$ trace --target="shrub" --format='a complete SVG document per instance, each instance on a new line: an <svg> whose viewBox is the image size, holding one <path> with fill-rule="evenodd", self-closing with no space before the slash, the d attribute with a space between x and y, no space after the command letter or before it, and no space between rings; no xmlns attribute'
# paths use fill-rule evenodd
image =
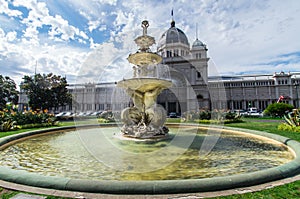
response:
<svg viewBox="0 0 300 199"><path fill-rule="evenodd" d="M26 124L19 126L23 129L32 128L44 127L57 126L59 125L59 122L57 121L52 124L50 123L46 123L32 124Z"/></svg>
<svg viewBox="0 0 300 199"><path fill-rule="evenodd" d="M286 123L283 123L278 126L278 130L286 131L299 132L300 132L300 126L291 126Z"/></svg>
<svg viewBox="0 0 300 199"><path fill-rule="evenodd" d="M286 115L284 115L284 119L287 124L294 127L299 126L300 126L300 111L298 109L294 109L293 112L291 112Z"/></svg>
<svg viewBox="0 0 300 199"><path fill-rule="evenodd" d="M293 112L291 112L284 116L285 123L280 124L278 127L279 130L285 130L289 131L300 132L300 113L299 109L294 109Z"/></svg>
<svg viewBox="0 0 300 199"><path fill-rule="evenodd" d="M230 120L237 120L241 119L241 115L237 113L231 112L226 112L225 117L225 119Z"/></svg>
<svg viewBox="0 0 300 199"><path fill-rule="evenodd" d="M19 127L16 124L16 122L13 118L11 112L7 109L2 110L4 111L0 111L0 131L5 132L11 130L17 129Z"/></svg>
<svg viewBox="0 0 300 199"><path fill-rule="evenodd" d="M189 112L185 112L182 116L181 120L186 122L190 121L193 121L198 123L207 124L216 124L227 123L238 122L242 122L241 117L241 115L229 111L219 110L208 111L206 110L202 110L198 112L191 111Z"/></svg>
<svg viewBox="0 0 300 199"><path fill-rule="evenodd" d="M291 111L293 108L293 106L289 104L283 103L272 103L274 104L270 104L265 110L264 113L267 115L269 115L273 117L283 117L286 113Z"/></svg>
<svg viewBox="0 0 300 199"><path fill-rule="evenodd" d="M208 120L211 119L211 112L206 110L202 110L204 111L200 111L199 114L199 119L202 120L206 120L204 119Z"/></svg>
<svg viewBox="0 0 300 199"><path fill-rule="evenodd" d="M212 122L212 120L209 120L205 119L201 120L197 119L198 120L193 120L197 123L204 124L211 124Z"/></svg>
<svg viewBox="0 0 300 199"><path fill-rule="evenodd" d="M100 121L105 121L106 119L106 121L110 122L114 122L115 121L113 112L111 111L106 111L102 112L99 116L99 118L98 121L102 123L104 123ZM105 120L101 120L102 119L103 119Z"/></svg>
<svg viewBox="0 0 300 199"><path fill-rule="evenodd" d="M0 125L0 132L6 132L11 130L15 130L20 128L21 127L17 126L15 121L9 120L10 121L6 121L1 124Z"/></svg>
<svg viewBox="0 0 300 199"><path fill-rule="evenodd" d="M99 118L98 121L98 123L109 123L111 121L103 118Z"/></svg>
<svg viewBox="0 0 300 199"><path fill-rule="evenodd" d="M221 121L225 119L226 112L222 110L218 110L216 109L212 111L211 112L211 119L213 120L217 120Z"/></svg>

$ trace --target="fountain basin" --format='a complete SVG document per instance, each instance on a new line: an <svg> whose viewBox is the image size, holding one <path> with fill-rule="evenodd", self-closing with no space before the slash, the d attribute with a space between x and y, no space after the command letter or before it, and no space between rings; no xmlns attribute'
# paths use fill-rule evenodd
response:
<svg viewBox="0 0 300 199"><path fill-rule="evenodd" d="M118 82L117 86L123 88L129 89L140 92L145 93L145 92L153 90L157 88L164 88L162 89L168 88L172 86L172 82L168 80L153 78L131 78L133 79L129 79L123 80Z"/></svg>
<svg viewBox="0 0 300 199"><path fill-rule="evenodd" d="M254 131L242 129L223 127L225 130L238 131L268 138L275 140L291 148L295 154L295 159L283 165L259 171L235 175L209 178L195 179L165 180L153 180L149 181L145 180L137 181L101 180L89 180L61 177L47 176L29 172L7 168L2 166L0 169L0 179L11 182L33 186L54 189L86 192L120 194L158 194L198 192L221 190L253 185L280 179L298 174L300 170L300 144L297 142L284 137L259 131ZM24 139L29 136L35 136L62 130L71 130L76 127L63 127L59 128L29 132L7 137L0 139L0 144L3 148L20 139ZM196 127L199 125L186 124L187 127ZM202 126L203 128L207 128L207 126Z"/></svg>
<svg viewBox="0 0 300 199"><path fill-rule="evenodd" d="M128 61L133 64L136 65L143 66L148 65L154 63L160 63L162 60L161 56L158 55L158 54L150 52L137 52L139 53L132 54L128 57Z"/></svg>

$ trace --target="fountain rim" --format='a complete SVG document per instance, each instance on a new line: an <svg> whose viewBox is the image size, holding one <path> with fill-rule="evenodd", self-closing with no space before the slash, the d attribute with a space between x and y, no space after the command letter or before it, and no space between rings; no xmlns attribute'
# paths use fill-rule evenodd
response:
<svg viewBox="0 0 300 199"><path fill-rule="evenodd" d="M295 153L295 158L291 161L285 164L275 167L254 172L219 177L196 179L167 180L141 181L92 180L74 179L61 177L47 176L20 170L9 169L8 167L0 166L0 180L34 187L50 189L55 189L63 191L70 191L107 194L169 194L190 193L225 190L230 189L251 186L274 181L294 176L300 173L300 143L294 140L282 136L261 131L230 127L196 124L168 123L167 126L175 125L218 129L236 131L274 140L290 148ZM0 148L10 144L15 141L29 137L62 130L70 130L78 128L95 127L103 126L104 127L112 127L117 125L115 124L103 124L99 125L88 125L76 126L56 127L54 128L31 131L0 138Z"/></svg>

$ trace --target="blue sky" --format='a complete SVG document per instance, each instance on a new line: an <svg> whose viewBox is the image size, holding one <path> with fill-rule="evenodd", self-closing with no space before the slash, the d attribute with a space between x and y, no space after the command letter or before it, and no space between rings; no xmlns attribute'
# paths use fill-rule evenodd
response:
<svg viewBox="0 0 300 199"><path fill-rule="evenodd" d="M130 73L131 67L126 60L129 53L137 50L133 40L142 31L140 25L142 20L147 19L150 24L148 34L155 37L156 41L170 26L172 8L176 26L184 31L189 39L191 45L196 38L196 23L198 27L198 38L207 45L209 60L209 75L224 74L254 74L295 71L300 71L300 1L296 0L281 1L277 0L234 0L175 0L171 1L123 0L46 0L0 0L0 74L10 76L19 84L23 76L33 74L35 70L39 73L47 73L52 72L56 74L66 76L70 83L81 82L95 82L111 80L117 80ZM212 70L213 66L217 70Z"/></svg>

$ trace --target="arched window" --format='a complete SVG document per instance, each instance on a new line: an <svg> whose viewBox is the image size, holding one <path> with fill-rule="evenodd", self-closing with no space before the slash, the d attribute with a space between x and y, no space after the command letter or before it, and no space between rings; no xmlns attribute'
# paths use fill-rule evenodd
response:
<svg viewBox="0 0 300 199"><path fill-rule="evenodd" d="M197 72L197 78L201 78L201 73L199 72Z"/></svg>
<svg viewBox="0 0 300 199"><path fill-rule="evenodd" d="M184 50L181 50L181 56L184 56Z"/></svg>
<svg viewBox="0 0 300 199"><path fill-rule="evenodd" d="M171 57L171 52L169 51L167 51L167 57Z"/></svg>
<svg viewBox="0 0 300 199"><path fill-rule="evenodd" d="M199 94L197 96L198 101L199 100L203 100L204 99L203 95Z"/></svg>
<svg viewBox="0 0 300 199"><path fill-rule="evenodd" d="M176 49L174 51L174 57L180 56L179 55L179 51L180 50Z"/></svg>

